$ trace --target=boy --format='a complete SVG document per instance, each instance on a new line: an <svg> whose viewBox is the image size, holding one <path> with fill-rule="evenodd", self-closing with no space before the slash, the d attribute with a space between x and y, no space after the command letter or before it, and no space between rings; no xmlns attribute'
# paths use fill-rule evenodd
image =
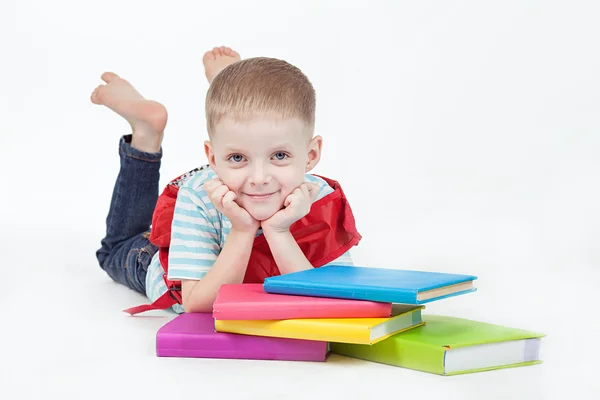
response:
<svg viewBox="0 0 600 400"><path fill-rule="evenodd" d="M209 164L193 170L172 182L168 188L176 190L174 207L169 208L158 196L159 171L162 154L161 144L167 120L167 110L159 103L145 99L126 81L112 73L104 73L101 78L107 83L96 88L91 97L93 103L106 106L126 119L132 127L132 134L120 138L121 167L115 186L107 219L107 231L97 255L100 265L112 279L148 296L154 305L125 310L133 314L150 309L172 307L175 312L210 312L221 284L263 281L265 277L307 269L326 264L352 264L348 249L358 243L360 236L355 229L350 209L340 189L319 177L307 174L321 159L322 138L314 135L315 96L313 86L299 69L281 60L262 58L243 60L231 48L221 47L205 53L203 61L210 86L206 99L206 116L209 138L203 145ZM328 198L341 198L338 208L315 207L316 203L325 204ZM298 230L304 223L305 233L301 249Z"/></svg>

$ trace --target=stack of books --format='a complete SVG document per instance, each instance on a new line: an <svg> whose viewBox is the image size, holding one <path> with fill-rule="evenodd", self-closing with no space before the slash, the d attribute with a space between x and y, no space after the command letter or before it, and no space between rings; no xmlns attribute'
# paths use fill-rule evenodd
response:
<svg viewBox="0 0 600 400"><path fill-rule="evenodd" d="M222 285L220 289L211 314L189 313L179 315L165 325L157 332L156 349L158 357L226 358L325 362L330 353L442 375L452 375L535 364L540 363L540 343L544 334L449 316L424 314L425 304L477 291L474 286L475 276L469 275L350 266L327 266L319 268L267 278L263 284Z"/></svg>

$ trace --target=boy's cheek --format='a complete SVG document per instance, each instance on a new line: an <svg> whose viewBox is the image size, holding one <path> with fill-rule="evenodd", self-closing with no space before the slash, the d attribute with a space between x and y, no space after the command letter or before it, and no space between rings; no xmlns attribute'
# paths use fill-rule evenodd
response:
<svg viewBox="0 0 600 400"><path fill-rule="evenodd" d="M215 171L218 177L223 183L225 185L232 191L236 193L239 193L240 186L239 181L236 177L235 174L233 174L225 169L220 169L219 171Z"/></svg>
<svg viewBox="0 0 600 400"><path fill-rule="evenodd" d="M283 199L287 198L294 190L298 188L305 182L304 178L304 174L293 182L290 182L290 185L285 188L285 190L282 190Z"/></svg>
<svg viewBox="0 0 600 400"><path fill-rule="evenodd" d="M300 186L305 180L305 174L303 170L296 165L293 165L284 172L287 172L278 178L282 188L282 192L285 192L286 196L290 194L293 190Z"/></svg>

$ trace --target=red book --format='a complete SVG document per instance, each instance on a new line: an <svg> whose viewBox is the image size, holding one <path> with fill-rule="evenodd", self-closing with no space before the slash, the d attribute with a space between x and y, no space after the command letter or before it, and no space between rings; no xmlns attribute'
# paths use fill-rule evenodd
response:
<svg viewBox="0 0 600 400"><path fill-rule="evenodd" d="M357 300L276 294L266 293L263 289L262 284L223 284L220 288L216 299L213 305L213 317L217 320L264 320L338 318L383 318L390 317L392 313L392 303Z"/></svg>

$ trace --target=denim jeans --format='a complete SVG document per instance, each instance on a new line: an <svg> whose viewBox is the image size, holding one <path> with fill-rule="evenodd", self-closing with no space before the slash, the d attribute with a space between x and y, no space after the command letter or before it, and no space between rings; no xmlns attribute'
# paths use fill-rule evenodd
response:
<svg viewBox="0 0 600 400"><path fill-rule="evenodd" d="M148 240L154 210L158 197L159 173L162 155L162 150L157 153L148 153L137 150L131 146L131 135L125 135L119 141L120 170L115 183L109 210L106 220L106 235L101 241L101 248L95 253L102 269L115 281L145 295L146 294L145 281L148 267L154 255L159 249Z"/></svg>

